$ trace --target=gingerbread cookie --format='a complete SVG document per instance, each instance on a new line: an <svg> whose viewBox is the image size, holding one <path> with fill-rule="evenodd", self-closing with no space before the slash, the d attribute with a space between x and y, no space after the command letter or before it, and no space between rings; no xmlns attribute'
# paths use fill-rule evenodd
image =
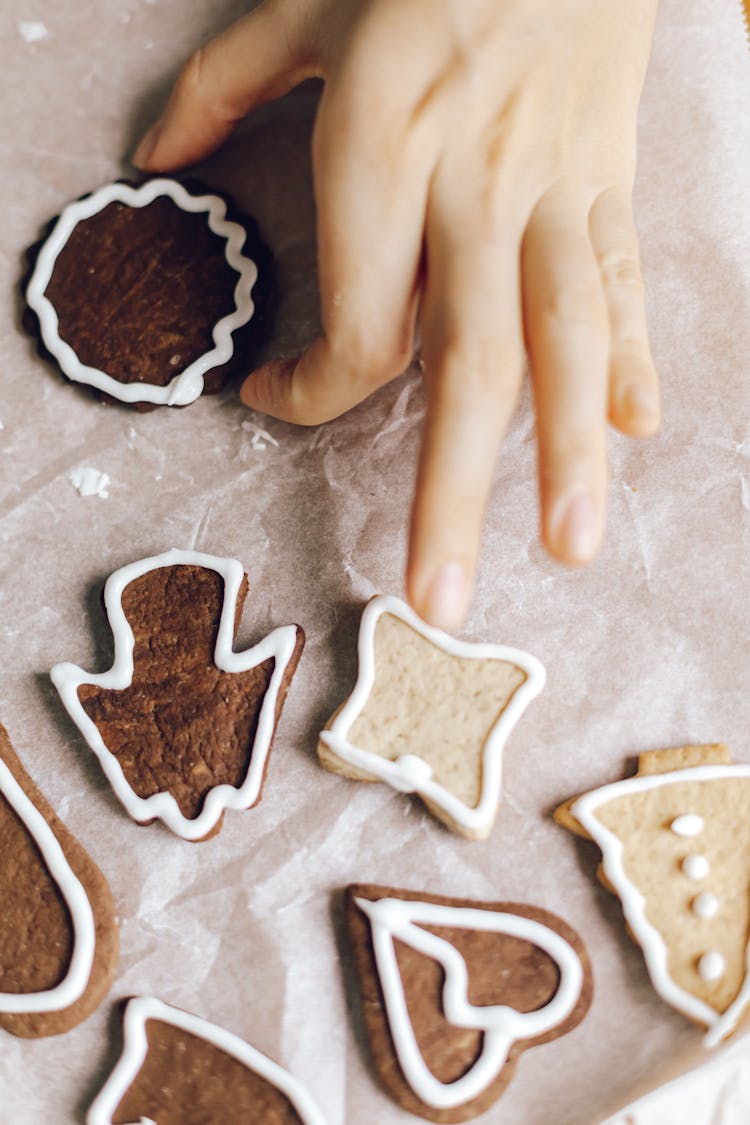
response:
<svg viewBox="0 0 750 1125"><path fill-rule="evenodd" d="M121 182L110 184L66 207L44 241L31 251L33 266L25 296L31 314L26 326L41 337L43 354L52 359L70 380L87 384L109 397L147 409L157 405L187 405L204 392L217 392L230 371L245 366L258 322L251 326L259 299L265 313L268 289L265 278L257 285L259 259L266 273L271 262L252 221L239 216L226 198L197 184L191 189L175 180L158 178L137 186Z"/></svg>
<svg viewBox="0 0 750 1125"><path fill-rule="evenodd" d="M88 1111L86 1125L124 1125L136 1122L152 1122L162 1125L206 1125L210 1122L249 1125L324 1125L324 1119L306 1089L284 1069L238 1037L213 1024L148 996L129 1001L125 1011L123 1052L114 1071Z"/></svg>
<svg viewBox="0 0 750 1125"><path fill-rule="evenodd" d="M65 707L98 758L118 798L136 821L144 823L158 818L183 839L201 840L219 830L225 809L247 809L259 801L275 728L304 643L304 634L297 625L278 628L253 648L235 653L233 645L247 591L247 580L240 562L189 551L175 550L122 567L107 580L104 593L105 607L114 638L115 658L111 670L94 676L69 663L56 665L51 674Z"/></svg>
<svg viewBox="0 0 750 1125"><path fill-rule="evenodd" d="M386 782L399 791L417 794L438 818L461 835L476 839L485 838L491 831L500 797L503 747L512 727L545 682L544 668L533 656L504 646L461 642L424 623L405 603L392 596L377 596L364 608L359 637L359 676L353 692L319 736L318 753L321 763L332 771L358 780Z"/></svg>
<svg viewBox="0 0 750 1125"><path fill-rule="evenodd" d="M4 728L0 725L0 1027L20 1037L40 1037L63 1033L90 1016L109 990L118 963L119 939L112 898L106 880L86 852L60 821L20 764Z"/></svg>
<svg viewBox="0 0 750 1125"><path fill-rule="evenodd" d="M399 1105L412 1113L437 1123L465 1122L486 1111L508 1086L522 1051L564 1035L580 1022L591 1003L592 981L587 954L577 934L557 916L535 907L510 903L482 903L367 885L348 886L345 897L345 918L361 992L363 1013L374 1063L382 1083Z"/></svg>
<svg viewBox="0 0 750 1125"><path fill-rule="evenodd" d="M727 747L720 745L684 747L640 754L637 775L572 798L555 812L555 820L573 832L595 841L602 853L600 876L607 887L619 896L629 931L642 948L653 986L663 999L708 1030L705 1046L714 1046L735 1029L750 1006L750 765L732 765Z"/></svg>

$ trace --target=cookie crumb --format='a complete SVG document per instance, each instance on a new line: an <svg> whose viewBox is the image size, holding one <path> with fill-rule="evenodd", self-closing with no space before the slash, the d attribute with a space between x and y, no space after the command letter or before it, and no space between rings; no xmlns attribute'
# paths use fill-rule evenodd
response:
<svg viewBox="0 0 750 1125"><path fill-rule="evenodd" d="M77 467L69 474L69 480L82 497L97 496L103 500L109 497L108 489L111 482L109 475L91 467Z"/></svg>
<svg viewBox="0 0 750 1125"><path fill-rule="evenodd" d="M18 24L18 29L19 33L26 43L31 44L40 42L49 37L49 32L45 24L41 21L21 20Z"/></svg>
<svg viewBox="0 0 750 1125"><path fill-rule="evenodd" d="M277 449L281 443L265 430L248 420L242 422L242 430L251 434L250 448L254 451L262 451L266 449L269 443Z"/></svg>

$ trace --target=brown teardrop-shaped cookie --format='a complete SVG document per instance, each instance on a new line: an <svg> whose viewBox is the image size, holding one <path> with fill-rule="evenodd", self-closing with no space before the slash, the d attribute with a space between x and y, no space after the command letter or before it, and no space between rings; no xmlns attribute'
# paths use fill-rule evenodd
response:
<svg viewBox="0 0 750 1125"><path fill-rule="evenodd" d="M65 1032L89 1016L97 1008L109 990L118 964L119 938L111 892L104 876L49 806L19 762L4 728L0 725L0 1026L18 1037L41 1037ZM39 1011L9 1012L8 994L27 997L39 993L50 994ZM59 1007L62 984L75 978L82 981L82 991ZM79 885L78 895L83 894L79 914L64 894L71 876ZM81 946L92 936L87 917L93 924L93 958L82 957ZM25 796L44 822L40 825L24 801ZM55 877L49 862L61 865ZM75 955L82 969L74 967Z"/></svg>

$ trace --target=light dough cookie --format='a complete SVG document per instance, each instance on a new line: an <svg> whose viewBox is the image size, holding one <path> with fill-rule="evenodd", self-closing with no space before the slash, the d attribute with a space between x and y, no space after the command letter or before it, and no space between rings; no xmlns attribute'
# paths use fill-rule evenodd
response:
<svg viewBox="0 0 750 1125"><path fill-rule="evenodd" d="M247 591L247 580L240 562L189 551L172 551L131 564L115 572L106 583L103 599L116 646L112 669L95 676L70 663L56 665L50 673L68 712L99 759L113 789L130 815L141 824L159 818L177 835L195 842L219 831L225 809L248 809L260 799L274 733L304 642L303 630L294 625L278 628L251 649L235 653L233 645Z"/></svg>
<svg viewBox="0 0 750 1125"><path fill-rule="evenodd" d="M107 185L67 207L52 226L43 242L30 250L31 271L25 291L29 311L24 324L40 342L42 355L54 361L68 379L88 385L107 397L145 409L160 405L187 405L203 393L217 392L233 370L249 366L250 352L265 331L271 288L270 255L259 239L254 221L238 214L229 199L198 184L157 177L139 185L120 182Z"/></svg>
<svg viewBox="0 0 750 1125"><path fill-rule="evenodd" d="M360 988L363 1013L375 1067L384 1086L402 1108L436 1123L465 1122L489 1109L511 1081L520 1053L571 1031L583 1018L591 1002L592 982L587 954L577 934L557 916L535 907L510 903L483 903L368 885L348 886L345 897L345 919Z"/></svg>
<svg viewBox="0 0 750 1125"><path fill-rule="evenodd" d="M750 765L734 765L724 745L703 745L641 753L637 775L571 799L556 811L555 820L573 832L594 840L602 851L600 878L620 898L629 932L642 948L653 986L666 1002L708 1029L704 1044L712 1047L732 1032L747 1014L750 999Z"/></svg>
<svg viewBox="0 0 750 1125"><path fill-rule="evenodd" d="M364 608L359 637L359 676L353 692L319 736L318 753L322 765L336 773L359 780L386 782L399 791L418 794L434 815L459 834L476 839L486 838L492 829L501 793L502 753L508 734L527 706L543 687L546 673L534 656L505 646L461 642L424 623L405 603L392 596L377 596Z"/></svg>
<svg viewBox="0 0 750 1125"><path fill-rule="evenodd" d="M0 1027L20 1037L41 1037L63 1033L84 1020L97 1008L109 989L118 964L119 940L112 897L104 876L49 806L19 762L4 728L0 725Z"/></svg>
<svg viewBox="0 0 750 1125"><path fill-rule="evenodd" d="M127 1003L124 1025L125 1040L121 1059L87 1113L86 1125L127 1125L138 1122L170 1125L325 1125L324 1119L306 1089L284 1069L238 1037L213 1024L150 997L140 997Z"/></svg>

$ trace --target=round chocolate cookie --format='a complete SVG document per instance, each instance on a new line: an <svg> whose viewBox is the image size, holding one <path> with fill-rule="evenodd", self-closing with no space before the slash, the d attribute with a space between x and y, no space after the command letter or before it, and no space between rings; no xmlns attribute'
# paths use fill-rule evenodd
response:
<svg viewBox="0 0 750 1125"><path fill-rule="evenodd" d="M197 185L159 177L138 185L121 182L110 184L68 206L51 226L44 240L30 250L31 268L26 291L28 314L24 324L38 338L41 354L54 361L68 379L90 385L103 396L147 409L157 405L187 405L203 393L216 393L233 370L249 367L249 358L267 328L270 282L270 254L260 241L254 221L238 216L227 198Z"/></svg>

